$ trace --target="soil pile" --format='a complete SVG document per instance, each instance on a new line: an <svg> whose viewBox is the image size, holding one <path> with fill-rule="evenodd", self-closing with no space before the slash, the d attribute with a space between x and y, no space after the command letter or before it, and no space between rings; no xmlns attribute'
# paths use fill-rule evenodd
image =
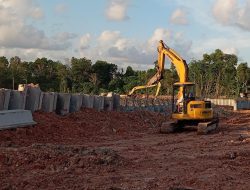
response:
<svg viewBox="0 0 250 190"><path fill-rule="evenodd" d="M84 109L79 112L62 117L52 113L34 113L34 120L39 123L33 127L4 131L0 131L0 189L114 189L118 190L137 189L238 189L249 189L250 183L250 111L233 112L229 108L214 108L220 119L219 130L209 135L198 136L195 130L185 130L172 134L159 134L159 125L164 119L164 115L147 112L132 112L128 113L112 112L100 112L90 109Z"/></svg>

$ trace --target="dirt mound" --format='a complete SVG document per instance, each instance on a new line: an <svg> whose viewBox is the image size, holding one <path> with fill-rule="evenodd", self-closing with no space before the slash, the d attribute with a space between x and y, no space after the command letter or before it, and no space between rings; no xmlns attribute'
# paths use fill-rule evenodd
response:
<svg viewBox="0 0 250 190"><path fill-rule="evenodd" d="M229 109L219 107L215 110L220 118L219 131L208 135L197 136L196 131L186 130L172 134L158 134L159 125L164 119L164 115L147 112L132 112L128 113L110 112L100 112L90 109L84 109L79 112L62 117L52 113L34 113L34 120L39 123L35 127L21 128L16 130L0 131L0 189L111 189L121 190L134 189L235 189L249 189L250 151L250 111L234 112Z"/></svg>
<svg viewBox="0 0 250 190"><path fill-rule="evenodd" d="M113 112L99 112L92 109L84 109L79 112L70 114L66 116L60 116L53 113L46 113L38 112L34 113L34 119L38 124L33 127L25 128L21 128L11 131L2 131L0 134L0 144L2 143L6 145L13 146L30 145L33 143L46 143L75 144L83 144L90 141L93 142L99 142L103 140L113 139L129 138L139 136L146 132L153 132L155 127L159 125L164 120L164 116L160 114L145 112L133 112L129 113Z"/></svg>

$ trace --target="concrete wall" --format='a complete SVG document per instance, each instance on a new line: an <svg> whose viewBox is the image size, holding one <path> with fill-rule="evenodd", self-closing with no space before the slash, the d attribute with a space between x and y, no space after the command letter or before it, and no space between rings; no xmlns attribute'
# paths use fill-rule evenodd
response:
<svg viewBox="0 0 250 190"><path fill-rule="evenodd" d="M83 96L82 107L89 108L94 108L94 97L95 96L91 95L84 94Z"/></svg>
<svg viewBox="0 0 250 190"><path fill-rule="evenodd" d="M210 103L216 104L214 105L228 106L232 106L234 110L246 109L250 109L250 102L249 100L241 99L236 99L238 100L232 99L206 99L212 102Z"/></svg>
<svg viewBox="0 0 250 190"><path fill-rule="evenodd" d="M101 96L82 94L57 93L49 92L42 92L39 87L35 86L35 87L28 86L22 91L13 90L5 89L0 89L0 110L27 109L33 112L39 110L46 112L52 112L56 111L56 113L63 115L70 113L79 111L82 108L91 108L95 109L99 111L109 111L118 110L122 111L145 110L159 112L170 112L171 108L171 103L169 100L159 99L137 99L126 97L119 97L121 96L110 92L107 96ZM245 99L206 99L217 105L228 106L232 106L234 110L245 109L250 109L250 101Z"/></svg>
<svg viewBox="0 0 250 190"><path fill-rule="evenodd" d="M11 90L7 89L0 89L0 110L8 110L9 103Z"/></svg>
<svg viewBox="0 0 250 190"><path fill-rule="evenodd" d="M250 109L250 101L248 100L237 100L237 104L235 108L235 110L248 109Z"/></svg>
<svg viewBox="0 0 250 190"><path fill-rule="evenodd" d="M163 100L151 98L140 99L127 97L119 97L119 103L120 105L118 109L122 111L128 112L130 111L145 110L155 112L159 112L167 114L171 114L171 100L161 99Z"/></svg>
<svg viewBox="0 0 250 190"><path fill-rule="evenodd" d="M39 87L27 87L26 100L26 104L25 109L27 110L31 110L33 112L39 110L39 107L41 107L41 105L40 101L42 101L42 97L40 96L43 96L42 92Z"/></svg>
<svg viewBox="0 0 250 190"><path fill-rule="evenodd" d="M18 110L16 109L25 110L29 110L33 112L40 110L46 112L55 112L59 114L64 115L70 113L79 111L82 108L90 108L95 109L99 111L108 111L119 110L120 106L120 96L113 93L109 93L108 96L101 96L82 94L57 93L51 92L42 92L38 85L23 85L19 86L19 90L0 89L0 110Z"/></svg>
<svg viewBox="0 0 250 190"><path fill-rule="evenodd" d="M26 89L23 91L11 90L10 95L9 105L8 108L9 110L20 109L24 110L25 109L26 101L26 95L27 89Z"/></svg>
<svg viewBox="0 0 250 190"><path fill-rule="evenodd" d="M41 110L45 112L54 112L56 109L57 100L58 94L53 92L48 92L46 93L47 92L43 93L42 103Z"/></svg>
<svg viewBox="0 0 250 190"><path fill-rule="evenodd" d="M70 106L71 94L67 93L58 93L57 102L56 109L56 113L61 115L65 115L69 113Z"/></svg>
<svg viewBox="0 0 250 190"><path fill-rule="evenodd" d="M83 95L81 94L72 94L71 97L70 103L70 107L69 111L70 113L79 111L82 106L83 99Z"/></svg>
<svg viewBox="0 0 250 190"><path fill-rule="evenodd" d="M104 109L104 104L105 106L104 102L105 98L104 96L94 96L94 109L98 110L99 111L103 111Z"/></svg>

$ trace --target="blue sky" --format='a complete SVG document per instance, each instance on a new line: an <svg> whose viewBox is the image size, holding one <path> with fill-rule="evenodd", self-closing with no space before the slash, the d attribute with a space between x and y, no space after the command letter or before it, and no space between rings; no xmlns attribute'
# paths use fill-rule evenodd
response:
<svg viewBox="0 0 250 190"><path fill-rule="evenodd" d="M66 64L71 57L85 57L92 60L93 64L97 60L104 60L116 64L120 67L132 66L135 69L147 69L153 67L153 63L157 57L157 42L162 39L167 44L178 52L188 62L193 59L200 59L204 53L210 53L218 48L222 50L226 53L231 53L236 54L239 58L239 62L250 62L250 12L250 0L141 0L28 0L0 0L0 56L5 56L9 58L16 55L22 58L22 60L33 61L38 57L47 57L54 60L59 60Z"/></svg>

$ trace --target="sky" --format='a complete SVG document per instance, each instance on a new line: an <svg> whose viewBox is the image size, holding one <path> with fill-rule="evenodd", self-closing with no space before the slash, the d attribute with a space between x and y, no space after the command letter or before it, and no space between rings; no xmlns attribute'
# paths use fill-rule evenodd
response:
<svg viewBox="0 0 250 190"><path fill-rule="evenodd" d="M72 57L80 58L85 57L93 62L101 60L116 64L121 68L125 68L130 65L136 70L143 70L155 67L154 62L157 58L157 49L158 41L162 40L170 47L179 53L181 57L189 62L193 59L202 59L203 53L211 53L216 49L221 49L224 53L235 54L239 57L239 62L246 62L250 63L250 10L250 0L130 0L0 0L0 56L4 56L8 58L15 56L19 56L23 61L35 61L36 58L46 57L55 61L59 60L66 65Z"/></svg>

